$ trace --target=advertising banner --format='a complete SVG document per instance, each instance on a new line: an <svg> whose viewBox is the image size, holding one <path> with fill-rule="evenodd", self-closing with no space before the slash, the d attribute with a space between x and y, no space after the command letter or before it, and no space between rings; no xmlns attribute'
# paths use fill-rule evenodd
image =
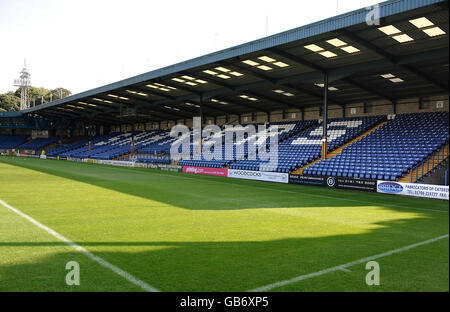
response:
<svg viewBox="0 0 450 312"><path fill-rule="evenodd" d="M149 168L149 164L140 162L136 162L135 165L135 167L140 168Z"/></svg>
<svg viewBox="0 0 450 312"><path fill-rule="evenodd" d="M254 180L273 182L284 183L289 183L289 174L287 173L268 172L260 171L238 170L232 169L228 169L228 177L235 178Z"/></svg>
<svg viewBox="0 0 450 312"><path fill-rule="evenodd" d="M95 160L95 163L103 164L108 165L118 166L127 167L134 167L135 163L136 162L131 161L127 161L111 160Z"/></svg>
<svg viewBox="0 0 450 312"><path fill-rule="evenodd" d="M336 177L309 176L304 175L290 174L289 177L289 183L295 184L312 185L334 188L347 189L364 191L375 192L377 191L377 182L376 180Z"/></svg>
<svg viewBox="0 0 450 312"><path fill-rule="evenodd" d="M83 158L69 157L67 157L67 160L77 162L87 162L87 159Z"/></svg>
<svg viewBox="0 0 450 312"><path fill-rule="evenodd" d="M289 183L294 184L314 185L319 186L325 186L326 184L326 179L325 177L317 176L309 176L293 174L289 174Z"/></svg>
<svg viewBox="0 0 450 312"><path fill-rule="evenodd" d="M24 154L21 153L16 156L24 157L39 158L39 155L36 155Z"/></svg>
<svg viewBox="0 0 450 312"><path fill-rule="evenodd" d="M386 181L382 181L378 180L377 183L377 191L382 193L411 196L445 200L449 200L449 187L447 186L425 184L407 183Z"/></svg>
<svg viewBox="0 0 450 312"><path fill-rule="evenodd" d="M198 167L186 166L183 166L183 172L188 173L201 174L218 176L227 177L228 175L228 169L220 168Z"/></svg>
<svg viewBox="0 0 450 312"><path fill-rule="evenodd" d="M147 165L147 168L156 169L165 171L178 172L183 172L183 167L181 166L166 164L149 164L151 163L145 165Z"/></svg>

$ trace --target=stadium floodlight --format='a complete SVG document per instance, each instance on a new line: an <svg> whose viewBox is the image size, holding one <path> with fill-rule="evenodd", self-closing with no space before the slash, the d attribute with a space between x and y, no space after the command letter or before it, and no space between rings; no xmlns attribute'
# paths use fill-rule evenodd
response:
<svg viewBox="0 0 450 312"><path fill-rule="evenodd" d="M294 94L280 89L276 89L278 90L271 90L274 92L278 94L282 94L282 95L290 97L295 95Z"/></svg>
<svg viewBox="0 0 450 312"><path fill-rule="evenodd" d="M404 80L400 78L396 77L396 78L389 79L391 82L396 83L404 82Z"/></svg>
<svg viewBox="0 0 450 312"><path fill-rule="evenodd" d="M258 101L258 99L253 97L251 97L247 95L243 94L245 95L242 95L238 96L244 99L246 99L252 101Z"/></svg>
<svg viewBox="0 0 450 312"><path fill-rule="evenodd" d="M203 72L210 75L217 75L218 73L211 70L204 70Z"/></svg>
<svg viewBox="0 0 450 312"><path fill-rule="evenodd" d="M219 77L223 79L229 79L232 77L223 74L220 74L216 76Z"/></svg>
<svg viewBox="0 0 450 312"><path fill-rule="evenodd" d="M265 62L271 63L276 61L276 60L270 57L266 56L262 56L257 58Z"/></svg>
<svg viewBox="0 0 450 312"><path fill-rule="evenodd" d="M228 102L222 101L221 101L217 99L212 98L211 101L211 102L218 103L224 105L230 104Z"/></svg>
<svg viewBox="0 0 450 312"><path fill-rule="evenodd" d="M244 63L251 66L257 66L261 64L251 60L243 60L245 61L241 61Z"/></svg>
<svg viewBox="0 0 450 312"><path fill-rule="evenodd" d="M172 90L176 90L176 88L171 86L169 86L159 83L155 83L153 84L149 84L145 86L147 87L160 90L163 91L168 92Z"/></svg>
<svg viewBox="0 0 450 312"><path fill-rule="evenodd" d="M14 86L19 87L20 87L21 93L20 110L22 110L26 109L30 107L29 94L29 88L31 84L30 73L26 66L26 60L24 60L24 66L21 72L20 73L19 79L15 79L14 82Z"/></svg>
<svg viewBox="0 0 450 312"><path fill-rule="evenodd" d="M319 54L327 58L330 58L335 57L338 55L330 51L322 51L324 52L319 52Z"/></svg>
<svg viewBox="0 0 450 312"><path fill-rule="evenodd" d="M272 64L277 66L281 68L287 67L291 65L288 64L280 61L279 61L272 63Z"/></svg>
<svg viewBox="0 0 450 312"><path fill-rule="evenodd" d="M392 37L392 38L401 43L412 41L415 40L408 35L406 34L400 34L402 35L397 35Z"/></svg>
<svg viewBox="0 0 450 312"><path fill-rule="evenodd" d="M259 65L261 66L258 66L256 67L262 70L267 71L274 69L273 68L266 65Z"/></svg>
<svg viewBox="0 0 450 312"><path fill-rule="evenodd" d="M349 45L350 46L342 47L341 49L346 52L349 53L355 53L360 51L359 49L353 46Z"/></svg>
<svg viewBox="0 0 450 312"><path fill-rule="evenodd" d="M389 36L392 35L401 33L401 31L399 29L392 25L387 25L389 26L384 26L377 29Z"/></svg>
<svg viewBox="0 0 450 312"><path fill-rule="evenodd" d="M314 52L317 52L325 50L321 47L315 44L311 44L303 47L305 47L305 48Z"/></svg>
<svg viewBox="0 0 450 312"><path fill-rule="evenodd" d="M192 86L196 86L199 84L207 84L208 82L204 80L195 78L195 77L190 76L186 75L182 75L184 76L170 79L176 82L181 83ZM182 78L184 79L181 79Z"/></svg>
<svg viewBox="0 0 450 312"><path fill-rule="evenodd" d="M408 21L411 23L415 26L420 29L421 28L432 26L434 25L430 20L425 17L415 19L411 20Z"/></svg>
<svg viewBox="0 0 450 312"><path fill-rule="evenodd" d="M232 71L230 69L223 67L216 67L215 69L219 71L225 72L226 73Z"/></svg>
<svg viewBox="0 0 450 312"><path fill-rule="evenodd" d="M314 85L321 88L324 88L324 84L322 83L315 83ZM331 91L335 91L339 90L338 88L334 87L328 87L328 90Z"/></svg>
<svg viewBox="0 0 450 312"><path fill-rule="evenodd" d="M433 37L443 35L444 35L447 33L440 28L438 27L432 27L434 28L424 29L423 32L425 32L428 36Z"/></svg>
<svg viewBox="0 0 450 312"><path fill-rule="evenodd" d="M341 47L347 45L347 43L337 38L332 39L326 41L326 42L336 47Z"/></svg>

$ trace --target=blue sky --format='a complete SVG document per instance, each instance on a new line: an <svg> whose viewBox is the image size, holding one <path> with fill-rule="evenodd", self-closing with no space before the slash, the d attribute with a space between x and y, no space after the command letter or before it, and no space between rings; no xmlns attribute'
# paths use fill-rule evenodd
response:
<svg viewBox="0 0 450 312"><path fill-rule="evenodd" d="M2 41L0 52L0 93L14 89L13 80L18 77L25 58L30 71L33 86L50 88L63 87L77 93L175 63L283 31L321 20L325 18L378 3L372 0L319 0L312 1L288 0L269 1L265 0L229 0L225 1L207 0L195 0L191 1L175 0L156 1L152 0L65 0L0 0L0 37ZM268 28L266 33L266 17L268 17Z"/></svg>

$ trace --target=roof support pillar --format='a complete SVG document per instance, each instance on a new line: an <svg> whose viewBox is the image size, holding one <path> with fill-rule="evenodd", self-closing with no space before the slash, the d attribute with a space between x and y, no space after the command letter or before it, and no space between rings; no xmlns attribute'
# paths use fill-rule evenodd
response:
<svg viewBox="0 0 450 312"><path fill-rule="evenodd" d="M203 121L203 96L200 96L199 103L199 109L200 121L198 127L199 125L198 144L198 154L201 155L202 151L202 139ZM195 126L194 127L195 129ZM195 139L195 136L194 137Z"/></svg>
<svg viewBox="0 0 450 312"><path fill-rule="evenodd" d="M423 97L420 97L419 100L418 104L419 108L418 106L419 110L420 110L424 108L424 102Z"/></svg>
<svg viewBox="0 0 450 312"><path fill-rule="evenodd" d="M392 102L392 114L394 114L395 116L397 109L397 101L395 100L393 101Z"/></svg>
<svg viewBox="0 0 450 312"><path fill-rule="evenodd" d="M134 153L135 141L135 126L133 122L131 125L131 153Z"/></svg>
<svg viewBox="0 0 450 312"><path fill-rule="evenodd" d="M346 105L342 106L341 110L342 108L342 118L345 118L346 116L346 110L345 106Z"/></svg>
<svg viewBox="0 0 450 312"><path fill-rule="evenodd" d="M89 140L89 151L91 151L93 147L92 144L92 132L91 125L90 125L85 129L87 129Z"/></svg>
<svg viewBox="0 0 450 312"><path fill-rule="evenodd" d="M304 109L301 109L300 112L300 120L303 121L304 121Z"/></svg>
<svg viewBox="0 0 450 312"><path fill-rule="evenodd" d="M324 83L323 104L323 128L322 149L322 158L326 158L327 156L327 138L328 112L328 73L324 73Z"/></svg>
<svg viewBox="0 0 450 312"><path fill-rule="evenodd" d="M267 118L267 122L270 123L271 121L271 116L270 112L267 112L266 114Z"/></svg>

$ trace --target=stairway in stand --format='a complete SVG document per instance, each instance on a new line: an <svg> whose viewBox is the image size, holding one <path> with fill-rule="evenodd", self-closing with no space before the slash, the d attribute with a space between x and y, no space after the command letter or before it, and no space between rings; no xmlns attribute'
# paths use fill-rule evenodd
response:
<svg viewBox="0 0 450 312"><path fill-rule="evenodd" d="M420 165L418 167L414 168L400 178L399 181L400 182L410 183L409 182L415 183L428 173L438 166L441 162L448 158L449 144L447 143ZM438 156L436 156L439 155L439 159Z"/></svg>
<svg viewBox="0 0 450 312"><path fill-rule="evenodd" d="M383 121L355 138L352 140L346 143L329 153L328 153L326 158L329 159L334 157L341 153L342 153L343 149L348 146L360 140L366 136L370 134L387 123L387 121ZM323 159L322 156L314 161L292 172L294 174L303 174L303 170L316 163Z"/></svg>

